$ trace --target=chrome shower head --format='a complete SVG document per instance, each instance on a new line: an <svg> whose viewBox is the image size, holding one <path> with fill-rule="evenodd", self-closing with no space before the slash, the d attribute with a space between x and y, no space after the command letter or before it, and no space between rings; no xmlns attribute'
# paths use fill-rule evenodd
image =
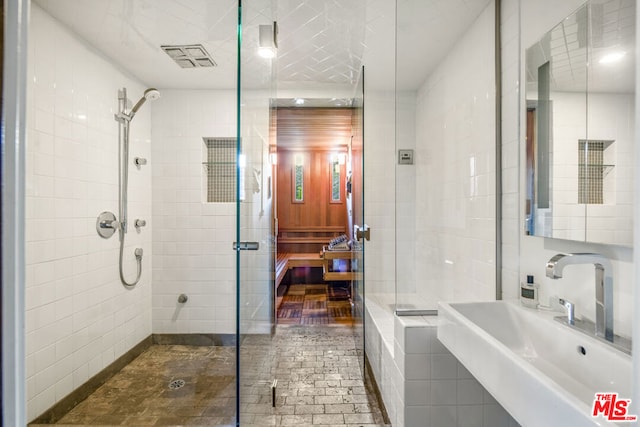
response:
<svg viewBox="0 0 640 427"><path fill-rule="evenodd" d="M129 115L131 119L135 114L147 100L156 100L160 98L160 93L157 89L153 88L148 88L150 89L145 90L144 95L140 99L134 106Z"/></svg>
<svg viewBox="0 0 640 427"><path fill-rule="evenodd" d="M156 100L160 98L161 96L160 91L155 88L150 88L144 91L144 98L150 100Z"/></svg>

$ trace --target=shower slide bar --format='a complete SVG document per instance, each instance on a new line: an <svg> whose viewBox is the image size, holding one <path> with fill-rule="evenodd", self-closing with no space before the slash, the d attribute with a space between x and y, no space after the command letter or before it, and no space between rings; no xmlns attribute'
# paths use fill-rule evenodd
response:
<svg viewBox="0 0 640 427"><path fill-rule="evenodd" d="M118 143L119 201L119 219L112 212L102 212L98 217L96 225L98 233L102 238L109 238L118 230L120 243L119 256L119 273L122 284L127 288L133 288L140 281L142 273L143 248L136 248L134 251L137 267L136 279L132 282L127 282L124 276L123 265L125 237L128 223L128 181L130 137L130 124L137 112L147 100L157 100L160 96L160 92L154 88L149 88L128 113L126 110L128 101L126 88L122 88L118 93L119 112L113 116L118 123L119 128L118 137ZM136 219L134 224L137 230L146 225L146 220ZM138 167L147 163L145 158L135 157L135 163Z"/></svg>

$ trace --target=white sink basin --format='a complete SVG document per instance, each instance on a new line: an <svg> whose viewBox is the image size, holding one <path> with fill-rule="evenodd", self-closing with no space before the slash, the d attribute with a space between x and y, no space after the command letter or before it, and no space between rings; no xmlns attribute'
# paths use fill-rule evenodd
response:
<svg viewBox="0 0 640 427"><path fill-rule="evenodd" d="M439 303L439 312L438 338L522 426L606 426L617 425L601 417L595 418L591 416L595 393L618 392L620 398L630 399L631 395L631 360L630 356L554 320L561 313L552 313L523 307L517 302L494 301L473 303Z"/></svg>

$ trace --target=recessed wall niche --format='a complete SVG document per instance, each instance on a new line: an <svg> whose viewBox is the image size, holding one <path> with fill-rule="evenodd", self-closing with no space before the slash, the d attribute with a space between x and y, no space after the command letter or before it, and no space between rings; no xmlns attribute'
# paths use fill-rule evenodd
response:
<svg viewBox="0 0 640 427"><path fill-rule="evenodd" d="M236 197L237 143L235 138L227 138L203 137L203 201L209 203L235 203Z"/></svg>

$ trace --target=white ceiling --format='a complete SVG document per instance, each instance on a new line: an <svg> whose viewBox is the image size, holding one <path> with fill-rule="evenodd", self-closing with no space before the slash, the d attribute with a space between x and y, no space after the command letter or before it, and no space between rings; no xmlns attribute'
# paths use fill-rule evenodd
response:
<svg viewBox="0 0 640 427"><path fill-rule="evenodd" d="M278 90L303 91L350 90L355 86L361 65L365 62L367 70L367 83L370 87L395 88L395 45L398 44L398 90L415 90L491 0L396 0L372 0L245 0L243 6L243 37L242 72L243 86L269 88L272 76L276 78ZM147 85L160 88L205 89L236 88L236 48L237 0L33 0L40 6L101 52ZM171 44L203 44L218 66L214 68L181 69L159 47ZM270 61L256 56L258 25L279 21L278 54L275 71L271 72ZM395 31L397 9L397 41Z"/></svg>

